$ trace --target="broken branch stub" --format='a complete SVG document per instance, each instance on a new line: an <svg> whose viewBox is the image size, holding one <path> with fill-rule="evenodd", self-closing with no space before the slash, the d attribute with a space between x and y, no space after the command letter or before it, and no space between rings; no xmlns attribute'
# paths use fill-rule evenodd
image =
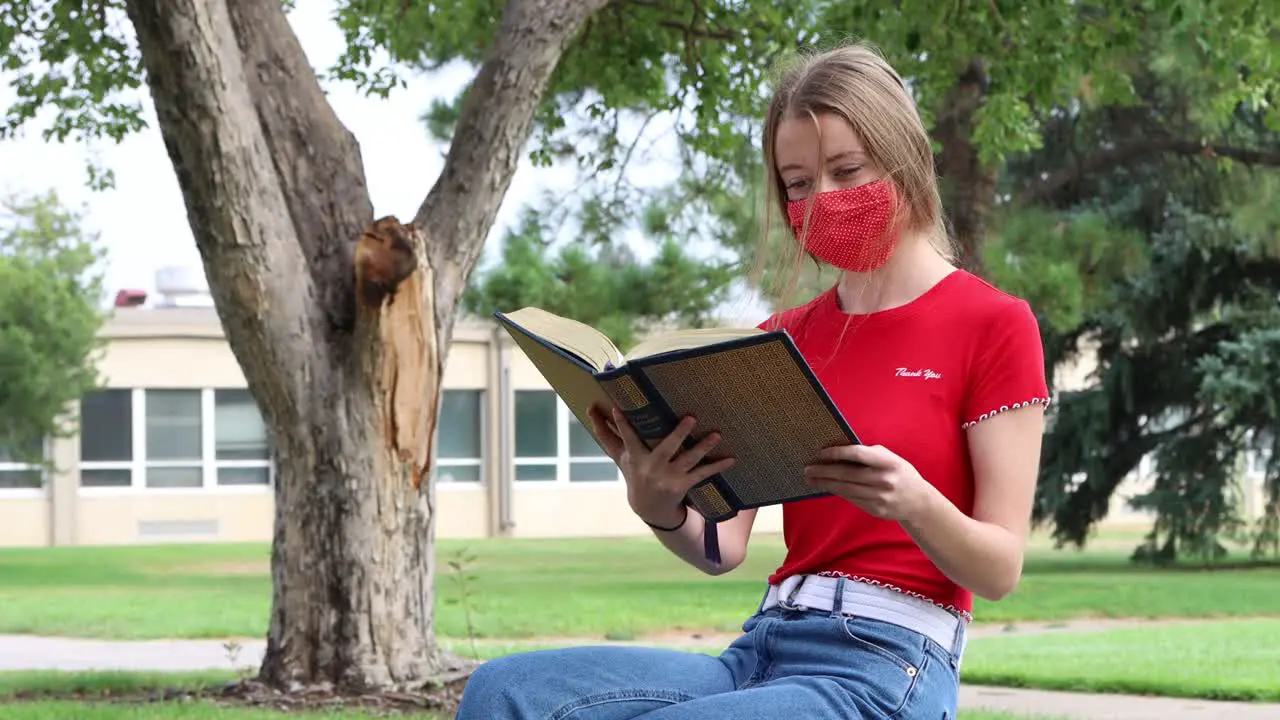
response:
<svg viewBox="0 0 1280 720"><path fill-rule="evenodd" d="M355 276L357 292L357 302L367 309L378 309L384 301L394 296L398 288L419 266L418 249L423 244L415 242L416 229L400 223L395 216L386 216L375 221L368 226L357 240L354 255Z"/></svg>
<svg viewBox="0 0 1280 720"><path fill-rule="evenodd" d="M354 254L357 301L366 312L376 313L377 347L375 351L383 441L399 461L410 465L409 474L413 487L418 490L430 465L432 440L436 421L438 392L442 367L435 312L434 274L424 251L425 243L418 228L400 223L393 215L374 221L357 240Z"/></svg>

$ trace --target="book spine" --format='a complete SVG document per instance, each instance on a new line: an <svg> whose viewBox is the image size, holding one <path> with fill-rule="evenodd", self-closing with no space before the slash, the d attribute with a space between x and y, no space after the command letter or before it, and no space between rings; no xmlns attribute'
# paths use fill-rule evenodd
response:
<svg viewBox="0 0 1280 720"><path fill-rule="evenodd" d="M641 438L651 448L674 430L679 421L660 398L651 398L643 391L630 374L618 374L600 378L600 385L622 412Z"/></svg>
<svg viewBox="0 0 1280 720"><path fill-rule="evenodd" d="M627 368L625 373L599 377L601 386L619 408L641 438L651 448L676 429L680 419L651 384L641 375ZM701 482L689 491L686 497L686 503L692 506L709 522L717 522L734 517L737 513L734 502L737 498L728 493L718 474ZM690 437L685 444L686 448L695 443Z"/></svg>

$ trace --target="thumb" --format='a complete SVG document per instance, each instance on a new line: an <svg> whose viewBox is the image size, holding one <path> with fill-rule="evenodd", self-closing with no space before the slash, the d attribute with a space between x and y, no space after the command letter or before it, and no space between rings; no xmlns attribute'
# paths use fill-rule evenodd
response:
<svg viewBox="0 0 1280 720"><path fill-rule="evenodd" d="M859 445L853 447L854 452L853 457L854 461L872 468L888 468L898 463L900 459L897 455L882 445Z"/></svg>
<svg viewBox="0 0 1280 720"><path fill-rule="evenodd" d="M596 436L604 447L606 454L616 462L624 449L624 444L622 439L609 424L600 408L592 405L588 412L589 420Z"/></svg>
<svg viewBox="0 0 1280 720"><path fill-rule="evenodd" d="M825 449L819 456L826 461L844 462L868 467L879 468L888 467L897 461L897 456L887 449L879 445L872 446L864 445L845 445Z"/></svg>

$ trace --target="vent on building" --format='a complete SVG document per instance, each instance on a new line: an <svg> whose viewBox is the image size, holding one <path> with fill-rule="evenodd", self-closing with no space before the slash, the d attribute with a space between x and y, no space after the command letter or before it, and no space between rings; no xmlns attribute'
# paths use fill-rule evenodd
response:
<svg viewBox="0 0 1280 720"><path fill-rule="evenodd" d="M147 294L144 290L132 289L122 289L116 294L113 306L117 308L136 307L143 305L147 298Z"/></svg>
<svg viewBox="0 0 1280 720"><path fill-rule="evenodd" d="M156 307L210 307L212 303L206 279L202 269L179 266L170 266L158 270L155 274L155 285L158 296Z"/></svg>
<svg viewBox="0 0 1280 720"><path fill-rule="evenodd" d="M207 520L181 520L139 521L137 525L138 536L142 538L173 537L200 537L217 538L219 531L219 522L215 519Z"/></svg>

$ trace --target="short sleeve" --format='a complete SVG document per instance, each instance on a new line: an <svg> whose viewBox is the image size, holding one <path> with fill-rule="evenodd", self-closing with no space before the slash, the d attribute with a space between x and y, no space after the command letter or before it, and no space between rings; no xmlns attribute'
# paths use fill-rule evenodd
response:
<svg viewBox="0 0 1280 720"><path fill-rule="evenodd" d="M970 370L968 388L964 405L962 428L967 429L999 413L1029 405L1049 405L1050 399L1046 378L1044 350L1037 319L1027 303L1020 299L1003 306L991 319L981 340L976 346Z"/></svg>

